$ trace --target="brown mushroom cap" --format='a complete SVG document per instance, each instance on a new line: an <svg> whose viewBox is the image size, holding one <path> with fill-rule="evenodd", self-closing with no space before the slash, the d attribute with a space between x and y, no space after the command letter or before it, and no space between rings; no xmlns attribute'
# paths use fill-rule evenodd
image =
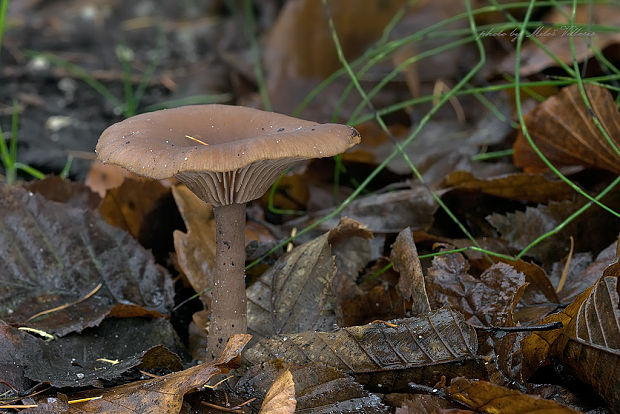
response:
<svg viewBox="0 0 620 414"><path fill-rule="evenodd" d="M102 133L96 148L99 160L121 166L137 174L158 179L175 176L201 198L215 205L247 202L261 196L281 173L299 160L332 156L343 152L361 140L355 128L337 124L319 124L283 115L245 107L224 105L194 105L141 114L112 125Z"/></svg>

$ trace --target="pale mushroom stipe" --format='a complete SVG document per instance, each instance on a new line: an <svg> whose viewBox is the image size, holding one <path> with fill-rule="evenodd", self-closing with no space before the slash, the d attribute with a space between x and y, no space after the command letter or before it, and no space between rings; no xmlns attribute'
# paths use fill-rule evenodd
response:
<svg viewBox="0 0 620 414"><path fill-rule="evenodd" d="M354 128L337 124L320 124L283 115L240 106L216 105L195 105L141 114L112 125L103 132L96 147L98 158L105 163L118 165L140 175L157 179L175 177L201 199L212 205L216 224L216 254L208 338L208 355L214 358L220 355L231 335L247 331L247 309L245 289L245 204L262 196L279 176L295 163L306 159L327 157L339 154L360 142L360 135Z"/></svg>

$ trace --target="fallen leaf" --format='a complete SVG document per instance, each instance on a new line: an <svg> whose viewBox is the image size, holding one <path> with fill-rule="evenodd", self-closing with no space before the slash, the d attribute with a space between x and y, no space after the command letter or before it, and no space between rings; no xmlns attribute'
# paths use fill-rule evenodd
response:
<svg viewBox="0 0 620 414"><path fill-rule="evenodd" d="M398 235L395 242L392 246L391 260L395 269L399 272L400 276L398 284L398 288L404 299L412 302L412 316L422 316L430 312L431 310L425 287L424 277L422 269L415 244L413 240L411 229L408 227L401 231Z"/></svg>
<svg viewBox="0 0 620 414"><path fill-rule="evenodd" d="M350 305L352 300L355 296L361 294L356 282L360 272L370 261L371 253L370 241L374 235L363 225L344 216L340 221L338 226L330 231L328 237L337 270L332 285L336 296L337 308L336 312L339 325L344 326L350 325L347 321L351 320Z"/></svg>
<svg viewBox="0 0 620 414"><path fill-rule="evenodd" d="M194 290L201 295L201 299L206 306L210 308L211 293L208 289L212 286L212 279L215 268L215 222L211 206L201 200L185 186L173 186L172 192L187 229L187 233L177 230L173 232L175 250L177 254L177 262L181 270Z"/></svg>
<svg viewBox="0 0 620 414"><path fill-rule="evenodd" d="M620 275L620 265L616 263L607 268L600 280L595 284L581 304L578 311L571 319L567 328L562 331L562 335L553 343L551 352L565 365L570 366L578 377L588 384L605 399L609 407L620 407L620 377L617 372L617 368L620 363L620 310L619 306L618 279Z"/></svg>
<svg viewBox="0 0 620 414"><path fill-rule="evenodd" d="M314 362L331 366L348 373L370 373L417 368L475 357L477 349L477 340L475 330L470 326L465 324L461 315L447 308L443 308L420 318L397 319L388 324L379 323L343 328L333 332L307 332L263 339L244 352L244 359L250 364L256 364L276 358L293 364L302 365Z"/></svg>
<svg viewBox="0 0 620 414"><path fill-rule="evenodd" d="M207 384L209 380L218 374L228 372L231 366L251 337L250 335L234 335L229 341L221 356L210 362L197 365L188 369L149 380L136 382L103 390L95 390L73 395L70 399L93 397L101 397L71 406L71 413L97 413L126 414L149 413L156 412L164 414L176 414L180 411L184 395Z"/></svg>
<svg viewBox="0 0 620 414"><path fill-rule="evenodd" d="M594 115L616 147L620 147L620 115L610 91L600 86L585 84L584 88L592 109L592 114L585 104L578 85L575 84L564 88L555 96L550 97L525 116L525 123L532 139L542 153L556 166L576 165L607 170L616 174L620 173L620 156L615 152L606 138L596 125ZM538 157L521 132L514 144L514 163L528 172L537 172L546 171L547 167Z"/></svg>
<svg viewBox="0 0 620 414"><path fill-rule="evenodd" d="M92 210L96 209L101 204L101 198L87 186L80 182L73 181L53 175L48 175L42 180L35 180L24 183L24 187L29 191L40 194L49 200L64 203L76 207L80 207Z"/></svg>
<svg viewBox="0 0 620 414"><path fill-rule="evenodd" d="M526 256L534 258L547 270L553 263L568 255L571 235L574 239L574 252L593 251L603 250L615 238L620 230L620 222L616 220L609 220L609 213L603 212L597 208L590 208L562 227L560 231L554 232L527 251ZM545 205L531 206L526 207L524 211L517 211L504 214L494 213L485 218L509 244L513 249L522 250L539 237L552 231L587 202L583 197L575 200L552 201ZM612 208L617 208L619 193L613 191L600 201Z"/></svg>
<svg viewBox="0 0 620 414"><path fill-rule="evenodd" d="M394 414L474 414L474 412L469 410L445 408L447 404L444 400L437 396L433 395L414 394L408 396L396 410Z"/></svg>
<svg viewBox="0 0 620 414"><path fill-rule="evenodd" d="M0 245L7 247L0 250L0 261L4 264L0 269L0 317L8 322L39 329L61 336L98 324L119 305L129 308L135 313L154 316L166 313L173 303L172 282L166 270L155 263L151 253L142 248L129 234L106 223L98 213L46 200L42 196L14 187L3 185L0 189ZM31 320L32 316L66 305L71 305L63 309L47 313Z"/></svg>
<svg viewBox="0 0 620 414"><path fill-rule="evenodd" d="M100 212L109 224L127 231L135 238L139 240L144 230L153 230L144 228L145 217L155 209L156 204L169 194L170 189L164 186L158 180L139 180L128 178L123 181L121 185L107 191L100 207Z"/></svg>
<svg viewBox="0 0 620 414"><path fill-rule="evenodd" d="M341 67L328 27L325 9L322 3L311 0L295 0L286 3L281 11L266 40L264 60L267 86L275 110L289 113L301 102L300 97L306 96L319 82ZM348 59L358 56L380 36L385 25L404 4L404 0L370 1L361 9L355 0L346 0L327 4L345 54ZM327 121L336 102L342 94L335 91L328 96L333 96L333 105L325 103L327 94L322 93L323 99L311 108L314 119ZM353 94L354 104L359 103L359 98ZM346 82L339 87L340 93L346 86Z"/></svg>
<svg viewBox="0 0 620 414"><path fill-rule="evenodd" d="M606 248L600 252L594 260L592 260L592 254L588 252L574 254L570 260L564 286L558 293L561 303L571 303L575 297L597 282L604 270L616 260L616 256L617 242L613 242ZM558 287L566 262L567 258L564 258L557 262L553 263L549 276L554 285Z"/></svg>
<svg viewBox="0 0 620 414"><path fill-rule="evenodd" d="M575 8L575 23L586 25L584 29L576 27L570 28L568 20L572 13L572 6L553 7L549 13L542 17L541 21L558 24L561 28L553 28L542 26L529 31L544 45L551 55L533 42L525 43L519 56L521 76L528 76L538 73L547 68L557 66L556 59L570 65L573 59L570 43L570 37L574 41L576 61L580 62L592 56L595 49L603 50L609 46L620 43L620 36L617 32L597 31L594 37L585 33L593 31L586 27L591 23L613 27L620 25L620 15L616 7L612 4L601 4L596 7L590 7L584 4L577 4ZM514 73L515 69L515 53L503 60L500 67L503 72Z"/></svg>
<svg viewBox="0 0 620 414"><path fill-rule="evenodd" d="M427 270L427 288L430 301L434 307L444 306L448 305L464 314L468 322L485 326L505 326L513 298L518 290L525 282L525 276L506 263L496 263L481 274L479 280L468 273L469 264L461 254L457 253L434 257L432 266Z"/></svg>
<svg viewBox="0 0 620 414"><path fill-rule="evenodd" d="M332 330L336 320L335 298L332 288L333 279L336 272L336 268L328 240L329 232L294 249L289 253L279 258L277 262L254 282L247 290L248 316L248 331L258 339L275 335L296 333L308 330Z"/></svg>
<svg viewBox="0 0 620 414"><path fill-rule="evenodd" d="M0 348L8 353L0 356L0 364L19 368L28 379L58 387L70 387L101 386L101 380L109 381L121 378L122 374L139 365L143 364L154 370L178 371L183 368L180 357L175 352L184 356L185 352L181 343L170 323L163 319L148 320L141 319L110 319L103 321L99 327L87 329L80 334L73 334L48 342L6 325L0 325Z"/></svg>
<svg viewBox="0 0 620 414"><path fill-rule="evenodd" d="M297 403L295 397L295 384L291 372L287 369L278 376L264 398L259 414L289 414L294 413Z"/></svg>
<svg viewBox="0 0 620 414"><path fill-rule="evenodd" d="M337 226L339 218L344 216L363 224L373 233L397 233L408 226L415 230L428 229L433 224L433 216L438 207L428 189L421 185L415 185L410 189L393 191L382 194L360 197L351 202L339 215L322 223L315 231L327 231ZM303 228L317 219L331 213L332 209L318 210L309 215L285 223L287 228Z"/></svg>
<svg viewBox="0 0 620 414"><path fill-rule="evenodd" d="M463 190L479 192L495 196L516 200L520 200L538 203L545 203L551 200L559 201L560 200L571 199L574 195L574 190L564 182L559 180L551 180L540 174L523 174L517 173L498 176L482 179L475 177L472 173L464 171L454 171L447 176L444 183L445 186L451 187Z"/></svg>
<svg viewBox="0 0 620 414"><path fill-rule="evenodd" d="M105 164L95 159L85 179L85 184L94 192L98 194L102 198L104 198L107 191L113 188L119 187L128 176L135 179L143 179L138 176L121 167L110 164Z"/></svg>
<svg viewBox="0 0 620 414"><path fill-rule="evenodd" d="M445 388L445 392L450 398L455 399L467 406L482 413L523 414L537 412L542 412L552 414L575 414L579 412L558 403L557 402L526 394L484 381L461 378L456 378L451 381L451 385Z"/></svg>
<svg viewBox="0 0 620 414"><path fill-rule="evenodd" d="M295 398L297 402L296 412L345 414L353 412L367 414L382 414L386 412L387 408L381 401L378 396L367 391L350 376L337 369L318 363L314 363L301 366L292 365L287 368L291 372L295 385ZM272 383L282 369L282 361L274 360L250 367L236 385L235 391L249 398L256 395L260 400L267 392L267 386Z"/></svg>

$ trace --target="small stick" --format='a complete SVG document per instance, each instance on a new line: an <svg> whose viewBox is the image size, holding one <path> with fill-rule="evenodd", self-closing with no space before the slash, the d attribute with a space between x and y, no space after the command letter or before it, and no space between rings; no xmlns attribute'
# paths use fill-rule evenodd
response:
<svg viewBox="0 0 620 414"><path fill-rule="evenodd" d="M494 326L484 327L486 326L469 325L476 329L487 332L524 332L541 331L545 331L563 328L563 323L558 321L554 322L540 325L528 326L516 326L510 327L511 326L504 327Z"/></svg>
<svg viewBox="0 0 620 414"><path fill-rule="evenodd" d="M256 398L252 398L241 404L231 408L223 407L204 401L201 401L201 404L226 412L231 412L235 413L239 410L244 406L256 400Z"/></svg>

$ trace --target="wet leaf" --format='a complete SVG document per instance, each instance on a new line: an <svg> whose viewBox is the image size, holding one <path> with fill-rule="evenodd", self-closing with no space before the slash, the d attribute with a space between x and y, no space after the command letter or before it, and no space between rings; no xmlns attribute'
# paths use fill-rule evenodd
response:
<svg viewBox="0 0 620 414"><path fill-rule="evenodd" d="M294 413L297 403L295 397L295 384L291 372L287 369L276 378L264 399L259 414L287 414Z"/></svg>
<svg viewBox="0 0 620 414"><path fill-rule="evenodd" d="M160 315L167 312L172 303L172 283L166 271L155 263L151 254L140 246L129 234L106 223L97 213L46 200L41 196L11 186L0 186L0 245L8 247L0 250L2 265L0 269L0 318L11 323L17 323L62 336L97 324L109 314L123 315L130 311L135 315ZM66 304L71 306L28 320L34 315Z"/></svg>
<svg viewBox="0 0 620 414"><path fill-rule="evenodd" d="M444 183L445 186L452 187L463 190L481 192L485 194L516 200L521 200L539 203L545 203L551 200L563 200L572 198L574 195L574 190L561 180L550 180L543 175L535 174L509 174L483 179L479 179L469 172L463 171L455 171L448 175Z"/></svg>
<svg viewBox="0 0 620 414"><path fill-rule="evenodd" d="M336 321L335 300L332 286L336 268L328 240L330 232L295 248L289 253L283 256L253 284L247 290L248 316L248 330L258 339L275 335L294 333L310 330L332 330Z"/></svg>
<svg viewBox="0 0 620 414"><path fill-rule="evenodd" d="M107 319L99 327L87 329L79 335L73 334L48 342L5 325L0 325L0 347L6 350L9 355L0 357L0 363L12 364L16 368L23 370L25 377L37 382L48 383L55 387L82 387L90 385L101 386L101 380L114 380L132 368L141 364L156 372L182 370L181 358L175 352L185 357L185 351L169 322L163 319L148 320L144 319Z"/></svg>
<svg viewBox="0 0 620 414"><path fill-rule="evenodd" d="M486 326L505 326L513 298L518 289L525 283L525 276L506 263L496 263L481 274L479 280L468 273L469 265L463 256L459 253L435 257L432 266L427 272L427 288L431 302L435 307L448 305L463 313L469 323Z"/></svg>
<svg viewBox="0 0 620 414"><path fill-rule="evenodd" d="M552 352L562 363L571 367L579 378L591 385L605 400L612 407L620 407L620 377L617 372L617 368L620 363L620 315L618 285L618 278L620 274L620 265L617 263L607 268L603 276L594 286L580 306L578 311L572 318L568 326L552 347Z"/></svg>
<svg viewBox="0 0 620 414"><path fill-rule="evenodd" d="M442 308L422 318L412 318L395 320L390 324L377 323L361 326L348 327L332 332L306 332L298 334L263 339L244 353L244 358L252 365L275 358L299 365L315 362L328 365L349 373L362 373L386 370L398 370L448 362L474 356L477 350L476 333L472 328L464 323L461 315L447 308Z"/></svg>
<svg viewBox="0 0 620 414"><path fill-rule="evenodd" d="M529 395L484 381L456 378L451 381L450 386L446 387L445 391L448 396L459 401L469 407L483 413L522 414L540 412L552 414L575 414L579 412L553 401L543 399L539 397Z"/></svg>
<svg viewBox="0 0 620 414"><path fill-rule="evenodd" d="M169 194L170 189L162 185L159 181L153 180L138 180L126 178L120 186L107 191L100 208L100 212L109 224L127 231L136 239L140 239L141 234L146 230L153 230L143 228L146 216L153 211L158 203Z"/></svg>
<svg viewBox="0 0 620 414"><path fill-rule="evenodd" d="M49 200L64 203L76 207L80 207L91 210L97 209L101 202L101 198L84 184L79 182L71 181L51 174L42 180L29 181L23 185L26 189L34 193L40 194Z"/></svg>
<svg viewBox="0 0 620 414"><path fill-rule="evenodd" d="M407 227L398 234L395 242L392 246L391 260L395 268L400 274L398 285L399 290L404 299L412 302L411 312L413 316L423 316L431 311L425 287L422 269L410 228Z"/></svg>
<svg viewBox="0 0 620 414"><path fill-rule="evenodd" d="M99 413L122 414L150 413L155 412L166 414L176 414L180 411L184 395L208 383L208 381L216 375L228 371L249 339L251 335L235 335L230 339L226 348L218 359L211 362L197 365L188 369L149 380L136 382L99 391L95 390L76 395L72 395L70 399L91 397L102 397L100 398L71 406L71 413Z"/></svg>
<svg viewBox="0 0 620 414"><path fill-rule="evenodd" d="M620 173L620 157L613 149L594 121L594 114L616 147L620 149L620 114L609 91L602 87L585 84L584 88L593 111L592 115L586 106L581 95L579 87L575 84L564 88L556 95L549 98L525 116L525 123L533 140L543 154L556 166L576 165L607 170L616 174ZM533 151L524 136L520 134L514 145L514 163L528 172L546 171L547 167Z"/></svg>
<svg viewBox="0 0 620 414"><path fill-rule="evenodd" d="M377 396L368 392L350 376L334 368L321 364L312 364L301 366L289 366L295 385L295 397L297 401L297 412L327 413L340 414L351 413L376 414L385 413L387 408ZM282 361L274 360L251 367L237 383L235 390L246 397L255 396L261 398L266 394L268 385L272 383L282 369Z"/></svg>

